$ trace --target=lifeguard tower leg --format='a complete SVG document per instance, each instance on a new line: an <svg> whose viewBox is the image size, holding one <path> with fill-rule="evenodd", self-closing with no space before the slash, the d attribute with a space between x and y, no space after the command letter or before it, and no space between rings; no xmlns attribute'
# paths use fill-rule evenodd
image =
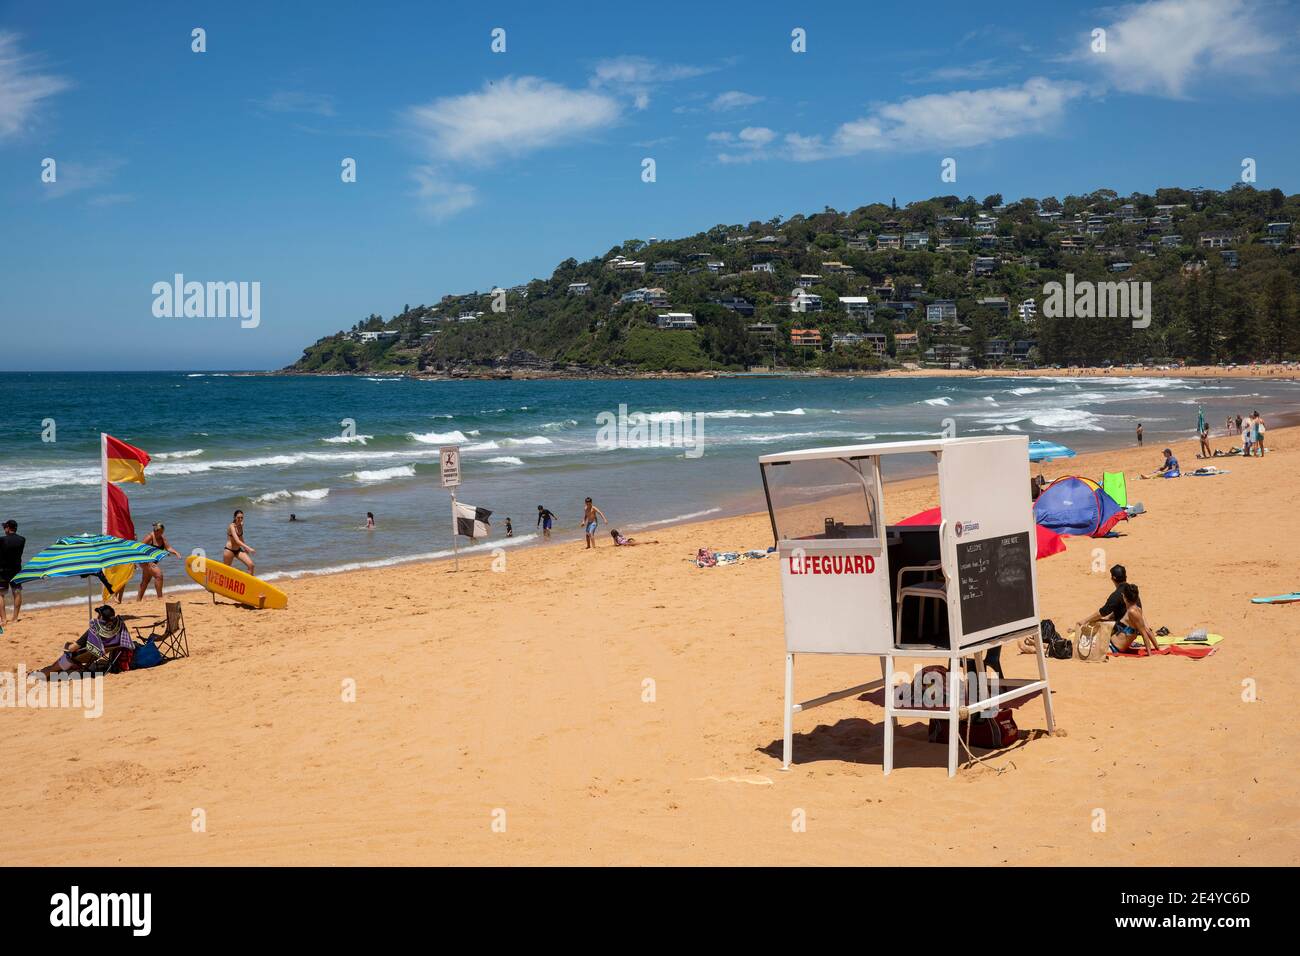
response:
<svg viewBox="0 0 1300 956"><path fill-rule="evenodd" d="M949 660L949 691L948 698L950 723L948 745L948 776L952 778L956 774L958 755L958 741L960 721L960 659L952 656Z"/></svg>
<svg viewBox="0 0 1300 956"><path fill-rule="evenodd" d="M1043 695L1048 733L1054 733L1055 725L1050 684L1047 674L1047 668L1041 631L1035 640L1040 678L1049 685L1043 689Z"/></svg>
<svg viewBox="0 0 1300 956"><path fill-rule="evenodd" d="M793 692L793 653L787 653L785 668L785 693L784 716L783 745L783 760L782 771L788 771L792 756L792 724Z"/></svg>
<svg viewBox="0 0 1300 956"><path fill-rule="evenodd" d="M887 655L881 658L884 681L884 701L885 711L883 757L883 772L886 776L891 773L893 765L893 751L895 719L893 715L893 688L892 684L893 664L893 655Z"/></svg>

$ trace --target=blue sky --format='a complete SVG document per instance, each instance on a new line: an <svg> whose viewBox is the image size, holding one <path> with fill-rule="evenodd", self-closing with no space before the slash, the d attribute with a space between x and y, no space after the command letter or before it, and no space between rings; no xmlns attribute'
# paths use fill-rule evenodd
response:
<svg viewBox="0 0 1300 956"><path fill-rule="evenodd" d="M257 369L287 365L311 342L369 315L548 274L564 257L590 258L629 238L676 237L723 223L936 195L1062 196L1104 187L1124 193L1170 185L1229 188L1247 156L1257 160L1258 187L1298 191L1297 8L1259 0L1161 0L1124 6L1026 3L807 3L690 4L667 1L654 4L223 3L219 4L0 3L0 367L8 369ZM261 282L260 325L245 329L233 318L155 318L152 285L177 273L189 280ZM943 158L957 159L957 183L939 181ZM357 161L357 182L340 181L345 157ZM206 53L191 51L195 27L206 30ZM505 29L505 53L491 51L493 29ZM656 182L640 178L645 157L656 160ZM806 30L806 53L791 50L795 28ZM55 159L56 182L41 182L45 158ZM1105 29L1105 52L1091 50L1094 29Z"/></svg>

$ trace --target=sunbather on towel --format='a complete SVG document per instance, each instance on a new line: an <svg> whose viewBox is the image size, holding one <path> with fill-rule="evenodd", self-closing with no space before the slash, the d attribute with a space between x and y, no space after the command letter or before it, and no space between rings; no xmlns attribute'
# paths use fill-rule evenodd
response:
<svg viewBox="0 0 1300 956"><path fill-rule="evenodd" d="M1125 584L1119 589L1125 604L1125 611L1121 620L1116 623L1109 647L1111 653L1119 654L1130 650L1136 640L1140 637L1150 653L1159 653L1159 647L1155 634L1147 623L1141 606L1137 586L1130 584Z"/></svg>

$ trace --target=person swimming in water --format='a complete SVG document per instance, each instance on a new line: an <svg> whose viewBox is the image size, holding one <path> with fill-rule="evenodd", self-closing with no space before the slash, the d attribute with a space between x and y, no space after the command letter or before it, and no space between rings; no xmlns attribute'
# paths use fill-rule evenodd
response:
<svg viewBox="0 0 1300 956"><path fill-rule="evenodd" d="M235 559L240 560L247 568L250 574L255 573L252 555L256 553L255 549L246 543L243 537L244 529L244 514L242 510L236 510L233 514L233 519L227 528L227 540L223 552L223 563L233 566Z"/></svg>

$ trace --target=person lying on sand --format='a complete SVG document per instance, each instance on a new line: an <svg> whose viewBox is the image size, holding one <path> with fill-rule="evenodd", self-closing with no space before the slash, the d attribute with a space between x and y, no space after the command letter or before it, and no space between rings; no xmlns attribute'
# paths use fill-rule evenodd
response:
<svg viewBox="0 0 1300 956"><path fill-rule="evenodd" d="M246 565L250 574L255 573L252 556L256 551L243 540L244 518L243 510L235 510L232 522L227 529L227 541L223 551L223 563L232 567L236 558Z"/></svg>
<svg viewBox="0 0 1300 956"><path fill-rule="evenodd" d="M619 547L636 546L640 544L658 544L658 540L652 541L644 541L640 542L633 538L622 536L620 532L616 529L612 529L610 533L615 545Z"/></svg>

